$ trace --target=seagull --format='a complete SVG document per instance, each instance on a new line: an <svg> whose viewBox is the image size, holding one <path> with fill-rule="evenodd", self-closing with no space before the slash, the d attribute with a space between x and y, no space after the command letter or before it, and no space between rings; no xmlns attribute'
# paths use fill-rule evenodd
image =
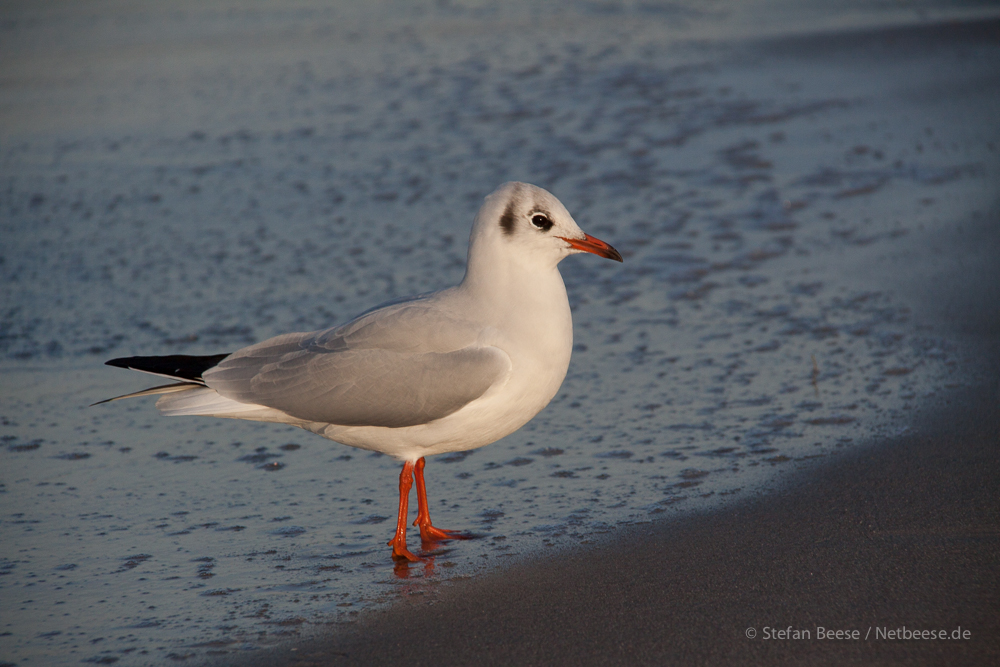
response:
<svg viewBox="0 0 1000 667"><path fill-rule="evenodd" d="M472 225L465 277L456 287L391 301L365 312L345 324L320 331L280 335L230 353L205 356L141 356L112 359L105 364L166 377L174 382L99 402L158 394L157 408L163 416L208 416L290 424L348 446L389 454L402 462L396 532L389 544L397 561L419 561L406 545L409 493L416 482L418 510L415 522L424 543L466 537L463 533L432 526L424 478L425 456L482 448L519 429L551 402L565 378L571 356L573 332L567 292L557 264L568 255L587 252L622 263L622 255L610 245L582 231L562 203L547 190L525 183L507 182L486 197Z"/></svg>

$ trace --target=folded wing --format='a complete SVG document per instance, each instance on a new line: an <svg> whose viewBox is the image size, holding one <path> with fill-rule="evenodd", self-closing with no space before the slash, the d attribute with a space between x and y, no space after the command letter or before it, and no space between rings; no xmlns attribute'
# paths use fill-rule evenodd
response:
<svg viewBox="0 0 1000 667"><path fill-rule="evenodd" d="M510 357L499 348L476 344L474 332L465 330L461 323L436 316L429 319L409 305L370 314L334 331L284 335L236 352L203 375L206 385L225 398L280 410L297 419L349 426L405 427L423 424L445 417L485 394L495 384L505 382L511 370Z"/></svg>

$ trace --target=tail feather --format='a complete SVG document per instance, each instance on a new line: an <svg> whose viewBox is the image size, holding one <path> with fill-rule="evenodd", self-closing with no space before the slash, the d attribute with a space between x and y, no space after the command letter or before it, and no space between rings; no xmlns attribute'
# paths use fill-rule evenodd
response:
<svg viewBox="0 0 1000 667"><path fill-rule="evenodd" d="M189 384L193 391L181 393L172 393L159 399L155 405L163 416L210 416L270 422L299 424L303 422L279 410L260 405L243 403L221 396L213 389L199 385Z"/></svg>
<svg viewBox="0 0 1000 667"><path fill-rule="evenodd" d="M119 358L106 361L107 365L148 373L180 381L100 401L96 405L124 399L158 394L162 395L155 405L164 416L212 416L301 425L305 423L279 410L260 405L243 403L222 396L206 385L202 375L231 354L226 353L206 356L179 355Z"/></svg>
<svg viewBox="0 0 1000 667"><path fill-rule="evenodd" d="M163 385L99 401L90 405L90 407L114 401L125 399L150 395L174 393L204 387L200 384L190 383L174 383L176 384Z"/></svg>

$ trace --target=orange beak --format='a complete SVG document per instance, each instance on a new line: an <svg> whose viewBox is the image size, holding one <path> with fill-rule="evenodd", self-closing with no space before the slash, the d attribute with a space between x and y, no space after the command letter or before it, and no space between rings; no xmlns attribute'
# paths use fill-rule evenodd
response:
<svg viewBox="0 0 1000 667"><path fill-rule="evenodd" d="M573 248L581 251L590 253L620 262L624 262L622 256L615 248L603 241L585 233L585 239L577 239L562 237L557 237L567 242Z"/></svg>

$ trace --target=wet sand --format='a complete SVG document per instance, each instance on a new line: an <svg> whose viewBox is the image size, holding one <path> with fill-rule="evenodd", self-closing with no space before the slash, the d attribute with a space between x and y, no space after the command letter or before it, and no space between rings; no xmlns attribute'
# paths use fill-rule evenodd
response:
<svg viewBox="0 0 1000 667"><path fill-rule="evenodd" d="M565 550L534 562L441 589L420 588L387 612L374 612L359 624L330 629L328 637L240 658L235 665L543 665L784 664L995 664L1000 658L1000 411L1000 321L997 295L1000 273L990 260L1000 248L996 226L968 235L974 244L949 248L952 263L934 278L953 278L928 290L930 309L950 318L978 351L992 379L973 389L951 393L935 411L918 419L908 434L847 453L836 461L790 478L784 489L726 510L617 531L613 542L596 548ZM960 631L961 640L890 639L903 630ZM857 632L857 639L818 639L818 629ZM809 638L793 639L794 631L809 631ZM793 630L788 639L774 634Z"/></svg>
<svg viewBox="0 0 1000 667"><path fill-rule="evenodd" d="M440 592L429 601L411 597L392 610L331 639L260 654L238 665L365 665L404 662L411 665L770 664L806 661L812 664L995 664L1000 657L1000 577L995 563L1000 543L1000 474L998 393L995 387L956 398L962 402L919 433L850 456L836 465L799 478L786 491L728 512L690 518L619 536L619 544L591 551L575 551ZM969 640L881 640L877 629L903 629L969 630ZM762 639L765 627L811 631L811 639ZM819 640L816 629L858 631L860 639ZM758 633L753 640L744 635L751 627Z"/></svg>

